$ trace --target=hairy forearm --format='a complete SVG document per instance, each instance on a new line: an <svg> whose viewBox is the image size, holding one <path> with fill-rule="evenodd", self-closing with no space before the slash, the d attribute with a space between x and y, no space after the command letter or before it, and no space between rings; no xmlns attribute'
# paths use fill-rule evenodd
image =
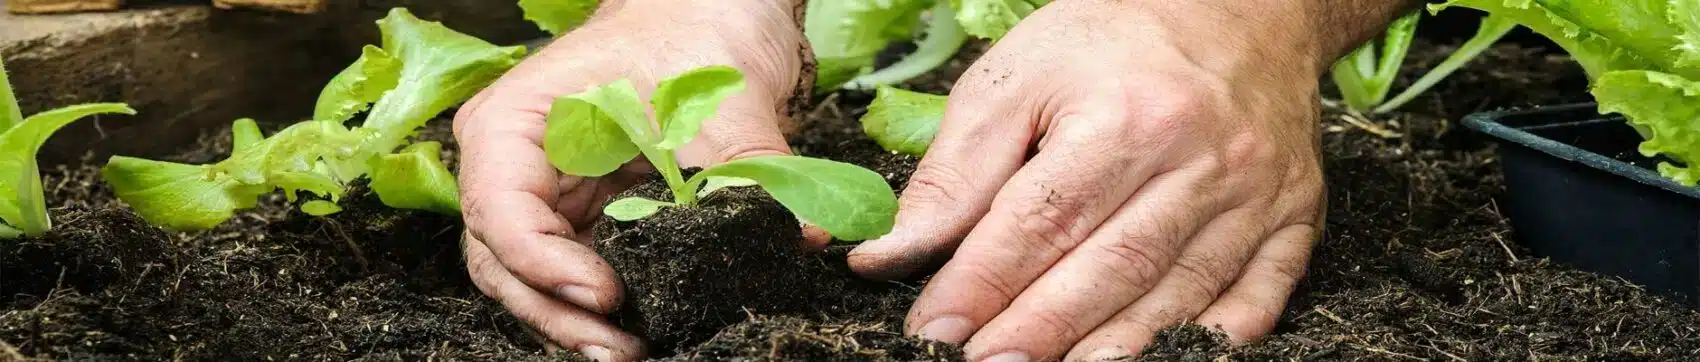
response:
<svg viewBox="0 0 1700 362"><path fill-rule="evenodd" d="M1420 4L1421 0L1173 0L1155 1L1133 0L1056 0L1060 2L1071 1L1116 7L1130 15L1127 21L1163 22L1165 28L1191 40L1192 46L1214 48L1203 52L1221 56L1231 56L1259 61L1289 62L1321 72L1336 59L1382 31L1395 18Z"/></svg>

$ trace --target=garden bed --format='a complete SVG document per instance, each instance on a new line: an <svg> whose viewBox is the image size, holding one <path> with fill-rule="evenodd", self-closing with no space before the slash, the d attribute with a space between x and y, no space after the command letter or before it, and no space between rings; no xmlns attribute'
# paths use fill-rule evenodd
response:
<svg viewBox="0 0 1700 362"><path fill-rule="evenodd" d="M1583 75L1568 59L1513 45L1501 45L1399 113L1362 119L1330 109L1323 116L1326 179L1330 187L1327 235L1317 249L1309 273L1272 336L1248 347L1226 348L1199 327L1170 328L1144 358L1149 360L1274 359L1408 360L1618 359L1679 360L1700 358L1700 314L1614 278L1579 272L1532 256L1513 240L1492 199L1502 186L1489 141L1455 124L1466 114L1489 109L1586 101ZM344 202L347 211L327 218L310 217L285 206L280 195L208 233L168 234L151 228L118 203L98 176L99 159L46 172L50 208L60 228L47 238L0 244L0 361L8 357L221 360L540 359L550 357L498 304L479 294L468 279L459 251L459 221L429 213L391 210L369 196ZM959 360L951 348L901 337L902 317L922 284L865 282L851 278L843 266L844 247L835 247L819 258L826 266L813 275L834 296L785 315L720 314L714 317L745 321L718 331L682 330L678 349L654 351L669 359L892 360ZM862 134L855 120L872 95L843 93L824 98L793 143L799 153L860 164L880 172L900 190L916 160L886 153ZM197 162L220 159L229 142L225 130L214 130L198 148L174 160ZM914 85L921 90L943 92L968 57ZM1446 54L1443 47L1419 44L1407 66L1425 69ZM455 166L448 119L434 121L421 138L447 141L445 162Z"/></svg>

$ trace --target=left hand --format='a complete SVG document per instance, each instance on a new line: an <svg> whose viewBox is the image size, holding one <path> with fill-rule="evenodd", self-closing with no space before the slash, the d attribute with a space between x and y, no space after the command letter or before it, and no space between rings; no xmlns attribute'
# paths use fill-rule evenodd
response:
<svg viewBox="0 0 1700 362"><path fill-rule="evenodd" d="M1190 321L1225 332L1240 341L1269 332L1305 267L1311 247L1321 232L1324 189L1319 158L1317 78L1324 68L1322 45L1305 29L1210 6L1209 2L1057 1L1030 15L966 72L954 87L940 132L904 191L896 228L889 236L862 244L851 255L851 266L867 277L894 278L909 275L949 258L924 290L908 317L908 331L930 339L963 344L970 360L1014 361L1129 357L1138 352L1161 328Z"/></svg>

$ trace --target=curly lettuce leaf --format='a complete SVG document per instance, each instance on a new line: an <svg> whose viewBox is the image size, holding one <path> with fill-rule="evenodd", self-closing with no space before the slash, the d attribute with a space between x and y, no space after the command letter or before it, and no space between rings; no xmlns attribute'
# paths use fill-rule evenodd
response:
<svg viewBox="0 0 1700 362"><path fill-rule="evenodd" d="M45 197L36 156L42 146L54 133L74 121L97 114L121 114L132 115L137 112L125 104L117 103L100 103L66 107L43 112L24 119L10 128L0 132L0 219L27 236L40 236L51 229L51 222L46 210Z"/></svg>
<svg viewBox="0 0 1700 362"><path fill-rule="evenodd" d="M939 0L837 0L833 1L810 1L806 12L804 30L817 59L816 92L827 92L838 88L850 80L871 70L878 53L894 42L911 38L919 26L920 14Z"/></svg>
<svg viewBox="0 0 1700 362"><path fill-rule="evenodd" d="M367 109L370 104L377 101L386 92L396 87L399 81L401 67L398 61L383 49L372 45L366 45L362 50L362 56L334 77L322 90L318 97L313 116L314 120L342 122Z"/></svg>
<svg viewBox="0 0 1700 362"><path fill-rule="evenodd" d="M1669 73L1636 70L1610 72L1601 77L1592 85L1601 113L1621 113L1648 137L1640 146L1640 152L1647 157L1662 155L1682 164L1662 163L1658 166L1659 173L1684 185L1695 186L1700 179L1700 169L1695 168L1695 162L1700 161L1700 82Z"/></svg>
<svg viewBox="0 0 1700 362"><path fill-rule="evenodd" d="M626 123L642 122L631 127L648 127L647 119L642 117L642 105L629 81L618 81L611 84L595 87L582 93L558 98L546 119L544 146L548 160L564 174L591 177L607 175L640 154L640 148L628 132ZM635 115L638 119L630 119Z"/></svg>
<svg viewBox="0 0 1700 362"><path fill-rule="evenodd" d="M860 119L864 132L889 151L917 156L923 156L937 133L946 109L947 96L915 92L887 86L879 88L873 101L867 108L867 113Z"/></svg>
<svg viewBox="0 0 1700 362"><path fill-rule="evenodd" d="M370 186L384 204L392 208L423 210L449 215L460 215L458 188L455 177L441 160L441 145L436 142L422 142L410 145L397 153L380 157L373 167Z"/></svg>
<svg viewBox="0 0 1700 362"><path fill-rule="evenodd" d="M1693 40L1695 32L1700 29L1691 22L1684 24L1681 20L1692 20L1696 0L1454 0L1441 4L1430 5L1430 11L1437 11L1454 6L1468 7L1507 17L1547 37L1568 51L1583 67L1592 79L1614 70L1655 70L1691 77L1700 77L1700 70Z"/></svg>
<svg viewBox="0 0 1700 362"><path fill-rule="evenodd" d="M939 1L932 8L926 20L927 24L924 37L916 43L916 50L889 66L856 77L844 85L845 89L864 90L876 89L881 86L899 84L938 68L952 59L966 42L968 36L954 17L954 11L948 2Z"/></svg>
<svg viewBox="0 0 1700 362"><path fill-rule="evenodd" d="M543 30L557 36L580 26L589 19L599 4L600 0L520 0L518 4L522 11L526 20L533 22Z"/></svg>
<svg viewBox="0 0 1700 362"><path fill-rule="evenodd" d="M177 231L196 231L210 229L233 217L236 211L256 207L259 197L276 189L269 185L245 184L230 176L211 172L207 166L175 163L120 156L114 156L102 169L102 177L114 190L117 197L125 202L150 224Z"/></svg>
<svg viewBox="0 0 1700 362"><path fill-rule="evenodd" d="M702 122L712 117L725 99L746 89L744 75L735 68L724 66L709 66L695 69L663 81L658 85L651 100L662 135L661 141L654 146L664 150L672 150L687 144L697 135Z"/></svg>
<svg viewBox="0 0 1700 362"><path fill-rule="evenodd" d="M235 122L232 128L233 136L240 140L231 157L211 165L191 165L116 156L102 169L103 178L113 187L119 199L129 204L149 223L177 231L192 231L209 229L229 219L235 211L253 207L261 195L280 189L294 202L298 191L308 191L334 200L342 195L347 184L327 169L326 160L349 155L365 138L362 133L352 131L335 121L310 121L295 124L266 139L254 140L259 131L250 119Z"/></svg>
<svg viewBox="0 0 1700 362"><path fill-rule="evenodd" d="M893 225L897 204L895 193L883 177L876 172L847 163L797 156L761 156L730 161L707 169L691 177L688 184L701 185L713 177L736 177L752 180L803 221L821 227L837 238L845 240L868 240L889 233Z"/></svg>
<svg viewBox="0 0 1700 362"><path fill-rule="evenodd" d="M362 126L375 132L374 138L361 147L365 153L374 156L389 153L402 145L413 132L440 113L467 100L520 61L526 53L524 46L499 47L477 38L447 28L439 22L421 20L402 8L396 8L378 22L382 35L382 49L400 63L399 79L394 88L383 94L374 104Z"/></svg>
<svg viewBox="0 0 1700 362"><path fill-rule="evenodd" d="M956 10L956 18L968 34L981 38L995 41L1000 39L1022 19L1044 5L1051 0L951 0L952 7Z"/></svg>

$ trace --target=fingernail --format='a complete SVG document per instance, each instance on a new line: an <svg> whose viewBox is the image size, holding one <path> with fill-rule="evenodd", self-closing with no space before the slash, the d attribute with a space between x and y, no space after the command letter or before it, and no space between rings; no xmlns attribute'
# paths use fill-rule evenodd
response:
<svg viewBox="0 0 1700 362"><path fill-rule="evenodd" d="M1088 361L1104 361L1132 356L1127 349L1117 346L1113 347L1106 347L1098 349L1091 353L1088 357Z"/></svg>
<svg viewBox="0 0 1700 362"><path fill-rule="evenodd" d="M1026 353L1017 351L1013 351L1009 352L1006 352L981 360L981 362L1028 362L1032 360Z"/></svg>
<svg viewBox="0 0 1700 362"><path fill-rule="evenodd" d="M601 362L614 362L614 357L612 351L608 348L596 345L586 345L579 349L579 353L590 359Z"/></svg>
<svg viewBox="0 0 1700 362"><path fill-rule="evenodd" d="M923 339L938 341L956 345L960 345L969 338L971 332L969 322L966 318L952 315L946 315L934 319L923 326L918 332L918 336Z"/></svg>
<svg viewBox="0 0 1700 362"><path fill-rule="evenodd" d="M559 292L559 297L579 306L594 311L592 312L600 313L604 311L597 295L592 289L586 287L574 285L569 285L561 288Z"/></svg>

